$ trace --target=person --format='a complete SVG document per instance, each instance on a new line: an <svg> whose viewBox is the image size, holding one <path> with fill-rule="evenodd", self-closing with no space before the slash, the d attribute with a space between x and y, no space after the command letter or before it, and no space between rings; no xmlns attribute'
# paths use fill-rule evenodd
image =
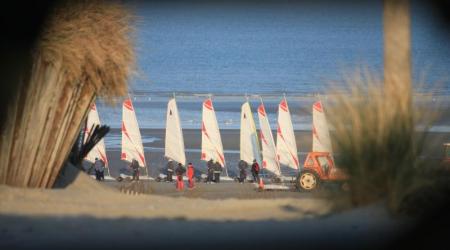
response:
<svg viewBox="0 0 450 250"><path fill-rule="evenodd" d="M168 182L172 182L173 180L173 178L172 178L175 167L175 162L171 159L170 158L167 164L167 180Z"/></svg>
<svg viewBox="0 0 450 250"><path fill-rule="evenodd" d="M251 169L251 170L253 177L254 182L259 182L259 173L260 169L259 165L256 160L255 158L253 161L253 163Z"/></svg>
<svg viewBox="0 0 450 250"><path fill-rule="evenodd" d="M135 159L133 159L130 165L130 168L132 169L133 175L133 179L131 180L137 180L138 182L139 178L139 164L137 160Z"/></svg>
<svg viewBox="0 0 450 250"><path fill-rule="evenodd" d="M214 167L214 163L212 157L207 163L207 183L211 183L213 179Z"/></svg>
<svg viewBox="0 0 450 250"><path fill-rule="evenodd" d="M184 168L181 163L179 163L177 168L176 168L175 172L177 176L177 185L176 183L177 190L181 190L180 191L184 189L183 174L184 174L186 170Z"/></svg>
<svg viewBox="0 0 450 250"><path fill-rule="evenodd" d="M94 168L96 177L97 178L95 179L99 181L104 180L104 174L105 164L102 159L96 158L95 157Z"/></svg>
<svg viewBox="0 0 450 250"><path fill-rule="evenodd" d="M192 163L189 163L188 165L187 174L189 186L190 189L194 188L194 174L195 176L194 172L194 170L195 172L194 167Z"/></svg>
<svg viewBox="0 0 450 250"><path fill-rule="evenodd" d="M101 163L100 163L98 158L96 157L92 166L94 168L96 180L99 181L100 181L100 175L99 171Z"/></svg>
<svg viewBox="0 0 450 250"><path fill-rule="evenodd" d="M239 183L244 183L245 180L247 176L246 171L246 170L248 167L248 165L246 161L242 160L240 160L238 164L238 166L240 173L239 179Z"/></svg>
<svg viewBox="0 0 450 250"><path fill-rule="evenodd" d="M220 177L222 170L222 168L219 162L217 160L214 165L214 180L216 183L220 183Z"/></svg>

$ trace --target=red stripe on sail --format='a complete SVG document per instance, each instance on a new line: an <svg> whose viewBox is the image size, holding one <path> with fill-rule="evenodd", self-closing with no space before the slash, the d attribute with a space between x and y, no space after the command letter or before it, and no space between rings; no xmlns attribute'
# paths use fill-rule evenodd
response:
<svg viewBox="0 0 450 250"><path fill-rule="evenodd" d="M265 109L263 105L264 104L260 104L258 108L258 113L265 117L266 115Z"/></svg>
<svg viewBox="0 0 450 250"><path fill-rule="evenodd" d="M203 104L204 106L205 107L210 110L213 110L212 102L211 99L206 99L208 100L205 100Z"/></svg>
<svg viewBox="0 0 450 250"><path fill-rule="evenodd" d="M132 111L134 111L133 105L131 101L131 99L127 99L123 102L123 106L129 110Z"/></svg>
<svg viewBox="0 0 450 250"><path fill-rule="evenodd" d="M220 160L221 160L222 165L223 167L225 163L224 160L224 156L221 154L216 150L216 151L218 155Z"/></svg>
<svg viewBox="0 0 450 250"><path fill-rule="evenodd" d="M129 140L133 143L126 129L124 122L122 122L122 131Z"/></svg>
<svg viewBox="0 0 450 250"><path fill-rule="evenodd" d="M317 131L314 125L313 124L313 128L312 132L314 137L316 137L316 139L320 141L320 139L319 139Z"/></svg>
<svg viewBox="0 0 450 250"><path fill-rule="evenodd" d="M202 131L209 140L209 136L206 130L206 128L204 124L204 122L202 122Z"/></svg>
<svg viewBox="0 0 450 250"><path fill-rule="evenodd" d="M201 154L201 160L205 160L206 159L206 155L203 151Z"/></svg>
<svg viewBox="0 0 450 250"><path fill-rule="evenodd" d="M323 112L322 105L320 101L318 101L313 104L313 109L317 110L319 112Z"/></svg>
<svg viewBox="0 0 450 250"><path fill-rule="evenodd" d="M127 158L127 154L125 152L121 154L121 160L125 160Z"/></svg>
<svg viewBox="0 0 450 250"><path fill-rule="evenodd" d="M146 165L145 159L143 155L139 152L138 153L138 154L140 158L143 163L144 166L143 167L147 166Z"/></svg>
<svg viewBox="0 0 450 250"><path fill-rule="evenodd" d="M280 103L280 107L283 111L288 112L288 108L286 100L283 99Z"/></svg>
<svg viewBox="0 0 450 250"><path fill-rule="evenodd" d="M291 153L290 153L292 157L292 159L293 159L295 164L297 168L299 167L299 163L296 157Z"/></svg>
<svg viewBox="0 0 450 250"><path fill-rule="evenodd" d="M260 136L263 141L267 146L268 144L261 130L260 132Z"/></svg>
<svg viewBox="0 0 450 250"><path fill-rule="evenodd" d="M94 111L96 110L96 106L95 103L91 105L91 110Z"/></svg>
<svg viewBox="0 0 450 250"><path fill-rule="evenodd" d="M264 159L263 161L263 165L262 163L264 169L265 168L267 167L267 163Z"/></svg>
<svg viewBox="0 0 450 250"><path fill-rule="evenodd" d="M278 133L283 140L284 141L285 140L281 130L281 128L278 122L277 134Z"/></svg>

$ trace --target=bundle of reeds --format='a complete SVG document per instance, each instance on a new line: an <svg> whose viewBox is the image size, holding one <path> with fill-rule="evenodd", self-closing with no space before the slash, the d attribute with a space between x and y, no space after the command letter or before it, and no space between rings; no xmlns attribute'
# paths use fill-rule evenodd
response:
<svg viewBox="0 0 450 250"><path fill-rule="evenodd" d="M116 3L92 2L71 2L57 7L49 18L33 54L33 65L28 83L23 85L8 111L8 119L3 129L0 144L0 183L26 187L51 187L54 182L76 139L83 121L94 98L98 95L112 102L114 97L127 95L127 81L132 69L134 57L131 34L131 16L125 7Z"/></svg>

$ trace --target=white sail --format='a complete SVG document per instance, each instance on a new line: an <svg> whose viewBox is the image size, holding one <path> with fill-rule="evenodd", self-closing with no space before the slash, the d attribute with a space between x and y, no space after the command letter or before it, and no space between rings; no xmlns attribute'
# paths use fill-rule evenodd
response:
<svg viewBox="0 0 450 250"><path fill-rule="evenodd" d="M275 145L272 133L266 112L263 104L261 103L258 109L258 113L260 128L260 133L262 148L263 167L271 172L279 177L281 175L279 163L277 159Z"/></svg>
<svg viewBox="0 0 450 250"><path fill-rule="evenodd" d="M212 104L212 100L209 98L203 102L202 115L202 129L201 127L202 136L201 160L208 161L211 159L214 161L218 161L223 168L225 165L225 160L223 150L222 142L217 121L214 109Z"/></svg>
<svg viewBox="0 0 450 250"><path fill-rule="evenodd" d="M258 137L255 124L249 103L245 102L241 108L241 117L240 140L240 159L245 161L249 164L253 164L252 163L255 158L259 164L262 164L261 159L261 155L260 148L258 140Z"/></svg>
<svg viewBox="0 0 450 250"><path fill-rule="evenodd" d="M105 164L105 167L108 167L108 160L106 155L105 144L103 139L101 139L88 154L85 158L85 160L91 163L94 163L96 158L103 160ZM88 138L88 137L92 131L90 130L94 128L95 128L96 125L101 125L99 117L95 103L93 103L90 109L87 119L84 138L85 143Z"/></svg>
<svg viewBox="0 0 450 250"><path fill-rule="evenodd" d="M332 155L333 153L330 136L329 130L322 103L318 101L313 104L312 110L313 116L313 126L312 130L313 142L313 149L312 147L313 152L328 152Z"/></svg>
<svg viewBox="0 0 450 250"><path fill-rule="evenodd" d="M123 102L122 125L122 148L121 159L130 162L134 159L136 159L141 167L146 167L146 164L144 152L141 136L135 112L131 99L127 99Z"/></svg>
<svg viewBox="0 0 450 250"><path fill-rule="evenodd" d="M165 156L182 164L186 166L186 160L184 142L180 119L175 98L173 98L168 102L166 118L166 123L165 146Z"/></svg>
<svg viewBox="0 0 450 250"><path fill-rule="evenodd" d="M299 161L298 159L296 142L290 113L286 99L284 98L280 103L278 107L278 117L277 140L277 154L279 162L284 165L288 166L294 169L299 169Z"/></svg>

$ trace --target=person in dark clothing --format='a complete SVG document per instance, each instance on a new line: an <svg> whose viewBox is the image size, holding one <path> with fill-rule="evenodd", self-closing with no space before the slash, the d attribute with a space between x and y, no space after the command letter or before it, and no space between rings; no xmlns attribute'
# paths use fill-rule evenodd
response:
<svg viewBox="0 0 450 250"><path fill-rule="evenodd" d="M219 162L217 160L214 165L214 182L219 183L220 183L220 177L222 170L222 168Z"/></svg>
<svg viewBox="0 0 450 250"><path fill-rule="evenodd" d="M253 163L251 169L252 174L253 176L253 180L258 183L259 181L259 173L260 169L259 165L256 160L255 158L253 161Z"/></svg>
<svg viewBox="0 0 450 250"><path fill-rule="evenodd" d="M175 171L175 172L177 176L177 184L176 186L178 191L179 189L180 191L184 189L183 175L186 171L184 167L183 167L181 163L179 163Z"/></svg>
<svg viewBox="0 0 450 250"><path fill-rule="evenodd" d="M167 180L168 182L172 182L173 180L173 178L172 178L175 167L175 161L174 161L171 159L170 158L167 164Z"/></svg>
<svg viewBox="0 0 450 250"><path fill-rule="evenodd" d="M206 182L209 183L211 183L213 180L214 168L214 164L213 159L210 159L207 163L207 178Z"/></svg>
<svg viewBox="0 0 450 250"><path fill-rule="evenodd" d="M240 160L238 164L238 166L240 173L239 179L239 183L244 183L245 180L247 176L246 171L246 170L248 167L248 165L246 161L242 160Z"/></svg>
<svg viewBox="0 0 450 250"><path fill-rule="evenodd" d="M137 180L138 182L139 178L139 164L137 160L135 159L133 159L130 165L130 168L132 169L133 175L133 179L131 180Z"/></svg>

